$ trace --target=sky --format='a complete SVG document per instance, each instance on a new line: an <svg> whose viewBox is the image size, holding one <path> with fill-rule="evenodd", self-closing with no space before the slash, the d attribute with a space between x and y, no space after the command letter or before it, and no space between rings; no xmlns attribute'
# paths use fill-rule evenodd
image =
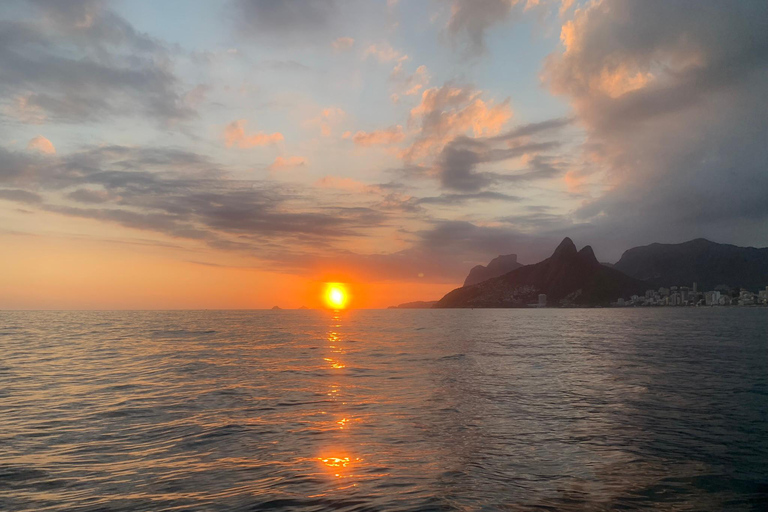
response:
<svg viewBox="0 0 768 512"><path fill-rule="evenodd" d="M600 261L615 263L628 248L655 242L676 243L700 237L745 246L768 247L768 4L763 0L675 2L664 0L229 0L215 3L205 0L7 0L0 9L0 309L129 309L317 307L325 282L347 282L354 307L377 308L414 300L435 300L461 283L471 267L514 252L524 264L546 258L564 236L593 247Z"/></svg>

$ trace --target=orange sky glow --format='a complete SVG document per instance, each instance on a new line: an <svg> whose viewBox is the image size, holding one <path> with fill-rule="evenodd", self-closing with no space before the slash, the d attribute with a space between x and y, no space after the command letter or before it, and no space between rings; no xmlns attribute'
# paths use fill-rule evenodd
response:
<svg viewBox="0 0 768 512"><path fill-rule="evenodd" d="M6 270L0 274L0 309L266 309L276 305L282 308L327 308L326 291L329 278L347 274L330 270L314 276L293 275L248 268L206 265L196 262L178 260L174 254L145 247L57 237L11 236L0 236L3 246L0 256L0 264ZM349 295L348 308L382 308L408 301L438 298L456 286L451 284L387 281L353 281L344 283Z"/></svg>
<svg viewBox="0 0 768 512"><path fill-rule="evenodd" d="M304 10L287 1L247 0L190 3L182 24L173 2L135 1L3 2L0 17L3 29L0 122L0 309L197 309L329 307L325 283L344 283L347 308L383 308L407 302L436 300L461 285L472 267L514 253L522 264L541 262L566 235L591 245L601 262L615 263L628 248L655 243L680 243L697 237L741 246L768 246L765 97L768 62L765 1L705 2L693 9L684 3L611 0L456 0L425 2L321 0Z"/></svg>

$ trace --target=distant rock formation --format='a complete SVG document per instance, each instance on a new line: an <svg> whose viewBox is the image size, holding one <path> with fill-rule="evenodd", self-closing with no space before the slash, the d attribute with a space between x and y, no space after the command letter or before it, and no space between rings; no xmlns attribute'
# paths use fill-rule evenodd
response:
<svg viewBox="0 0 768 512"><path fill-rule="evenodd" d="M438 301L415 301L413 302L409 302L400 304L396 306L391 306L387 309L421 309L432 308Z"/></svg>
<svg viewBox="0 0 768 512"><path fill-rule="evenodd" d="M523 266L522 264L518 262L516 253L508 255L501 255L493 259L487 266L479 265L473 267L464 282L464 286L470 286L507 273Z"/></svg>
<svg viewBox="0 0 768 512"><path fill-rule="evenodd" d="M538 304L539 294L546 294L547 305L554 306L562 305L587 306L608 305L612 300L644 291L645 283L628 276L619 271L599 264L590 245L578 252L571 238L565 238L557 248L551 257L537 264L524 266L500 276L473 285L461 287L450 292L434 306L438 308L464 308L471 307L486 308L525 307L530 304Z"/></svg>
<svg viewBox="0 0 768 512"><path fill-rule="evenodd" d="M281 310L282 308L276 305L277 306L274 306L270 309L275 310Z"/></svg>
<svg viewBox="0 0 768 512"><path fill-rule="evenodd" d="M690 285L696 281L700 290L710 290L721 284L754 290L765 288L768 284L768 248L739 247L733 245L716 243L702 238L679 244L666 244L656 243L627 250L614 267L630 276L648 282L648 287Z"/></svg>
<svg viewBox="0 0 768 512"><path fill-rule="evenodd" d="M306 306L302 306L298 309L303 310L307 310L312 309Z"/></svg>

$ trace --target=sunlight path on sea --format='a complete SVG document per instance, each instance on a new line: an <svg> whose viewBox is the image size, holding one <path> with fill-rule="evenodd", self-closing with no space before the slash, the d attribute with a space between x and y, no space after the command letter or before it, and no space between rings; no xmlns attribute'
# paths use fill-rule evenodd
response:
<svg viewBox="0 0 768 512"><path fill-rule="evenodd" d="M237 311L173 312L1 312L0 326L0 509L29 511L164 510L407 510L548 509L758 510L768 502L768 316L765 309L607 310Z"/></svg>

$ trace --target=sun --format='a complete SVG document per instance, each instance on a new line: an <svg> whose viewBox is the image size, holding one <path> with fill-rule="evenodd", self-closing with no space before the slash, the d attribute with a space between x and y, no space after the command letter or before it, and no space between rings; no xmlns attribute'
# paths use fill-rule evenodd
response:
<svg viewBox="0 0 768 512"><path fill-rule="evenodd" d="M340 283L326 283L325 300L329 308L336 309L342 309L346 307L348 300L348 293L344 285Z"/></svg>

